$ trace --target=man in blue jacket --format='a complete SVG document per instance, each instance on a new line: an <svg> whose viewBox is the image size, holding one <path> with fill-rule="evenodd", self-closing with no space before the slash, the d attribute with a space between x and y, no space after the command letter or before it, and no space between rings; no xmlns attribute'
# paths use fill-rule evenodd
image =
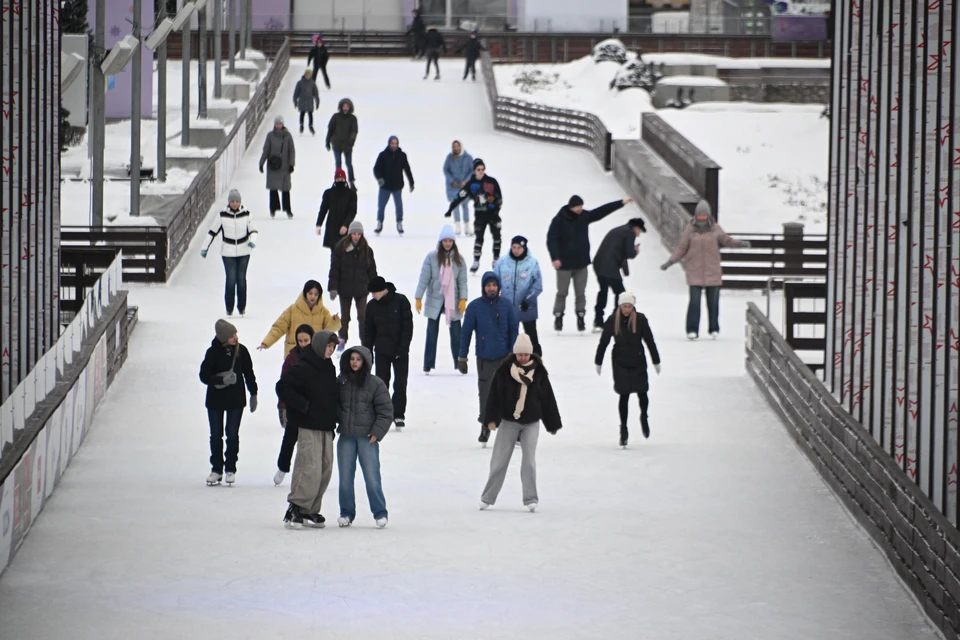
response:
<svg viewBox="0 0 960 640"><path fill-rule="evenodd" d="M501 282L494 272L486 272L482 278L482 295L468 304L463 320L458 363L458 369L465 376L468 372L468 356L472 335L475 331L477 336L475 351L477 362L479 406L478 421L481 425L481 432L478 441L485 444L489 438L489 432L482 419L491 380L501 362L511 351L518 334L518 320L512 304L501 296Z"/></svg>
<svg viewBox="0 0 960 640"><path fill-rule="evenodd" d="M502 284L502 297L512 304L525 333L531 339L534 355L543 356L537 333L538 305L538 298L542 291L542 274L538 261L529 253L527 238L518 235L512 239L510 252L498 260L495 267L495 272Z"/></svg>

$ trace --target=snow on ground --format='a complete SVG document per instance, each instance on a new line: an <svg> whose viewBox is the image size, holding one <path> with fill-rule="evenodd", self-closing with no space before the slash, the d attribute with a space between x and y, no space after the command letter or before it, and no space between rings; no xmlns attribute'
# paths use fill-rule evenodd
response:
<svg viewBox="0 0 960 640"><path fill-rule="evenodd" d="M540 324L545 365L556 388L565 427L555 436L541 432L537 463L540 509L533 515L521 507L518 452L495 509L477 510L491 454L477 445L475 362L466 377L455 372L442 335L434 376L420 373L426 321L415 314L406 432L388 434L380 453L391 524L383 531L374 528L359 476L357 482L358 519L350 529L285 531L281 524L290 477L280 489L271 485L281 436L273 401L283 350L252 351L260 388L260 410L243 418L237 487L206 488L208 431L197 370L222 308L223 273L215 251L202 260L198 236L168 285L132 288L129 303L139 306L140 322L130 342L128 360L98 414L94 428L0 583L0 630L9 638L144 639L227 637L236 640L289 637L296 628L344 638L448 639L515 638L638 638L734 638L918 640L937 637L884 558L823 483L743 371L744 303L764 301L754 293L723 293L720 340L688 342L682 333L688 294L681 269L658 270L667 254L652 231L626 280L656 334L664 371L651 379L651 440L640 438L635 403L631 407L632 447L620 451L609 360L598 377L592 365L598 336L549 331L555 276L545 252L545 232L554 213L575 191L592 207L624 195L588 152L494 132L481 84L459 82L460 60L444 60L445 82L421 82L422 64L401 60L335 60L329 67L336 93L354 98L361 126L355 156L362 224L373 227L377 191L370 168L391 133L398 135L418 181L415 193L404 192L406 236L398 238L391 223L372 243L381 274L410 296L424 255L436 245L446 205L441 165L454 137L483 160L504 191L504 238L523 233L545 268ZM320 137L294 135L300 160L293 180L294 220L270 220L256 154L275 114L293 117L290 104L280 99L269 112L231 186L241 189L261 233L249 267L249 316L236 320L241 340L252 349L309 277L326 283L328 255L313 231L321 191L332 181L333 162ZM607 230L640 213L632 205L591 226L594 248ZM338 515L336 473L321 509L329 522ZM289 73L279 95L291 95L298 73ZM479 277L469 278L471 298L479 292ZM482 257L485 268L491 257L489 237ZM469 254L470 239L458 243Z"/></svg>

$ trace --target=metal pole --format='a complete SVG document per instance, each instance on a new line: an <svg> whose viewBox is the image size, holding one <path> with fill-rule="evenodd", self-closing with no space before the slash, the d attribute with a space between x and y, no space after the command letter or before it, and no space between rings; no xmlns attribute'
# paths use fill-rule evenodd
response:
<svg viewBox="0 0 960 640"><path fill-rule="evenodd" d="M182 94L181 107L182 111L181 116L181 146L189 146L190 103L190 72L191 42L192 32L190 24L190 19L184 26L182 32L182 85L181 90Z"/></svg>
<svg viewBox="0 0 960 640"><path fill-rule="evenodd" d="M140 186L141 114L142 55L142 44L138 44L135 50L132 61L131 131L130 166L130 216L140 216ZM133 0L133 17L132 34L139 41L141 37L142 0Z"/></svg>
<svg viewBox="0 0 960 640"><path fill-rule="evenodd" d="M106 89L105 78L101 69L100 64L105 53L105 0L96 0L94 38L94 46L92 86L94 112L92 116L92 134L93 153L91 170L92 196L92 227L103 227L104 163L105 109L105 95Z"/></svg>
<svg viewBox="0 0 960 640"><path fill-rule="evenodd" d="M247 6L247 25L246 34L247 38L245 46L245 50L252 50L253 48L252 40L253 20L253 0L246 0Z"/></svg>
<svg viewBox="0 0 960 640"><path fill-rule="evenodd" d="M218 99L222 98L221 72L222 56L222 28L221 28L223 9L223 0L213 0L214 12L214 59L215 63L214 70L214 83L213 92L214 98Z"/></svg>
<svg viewBox="0 0 960 640"><path fill-rule="evenodd" d="M166 176L166 116L167 104L166 100L167 92L167 43L165 39L158 49L158 73L157 126L157 162L156 177L161 182L165 182ZM158 25L167 16L166 0L160 0L159 5Z"/></svg>
<svg viewBox="0 0 960 640"><path fill-rule="evenodd" d="M240 22L239 27L239 56L241 60L245 60L246 44L247 14L247 4L246 0L237 0L240 5L239 18Z"/></svg>
<svg viewBox="0 0 960 640"><path fill-rule="evenodd" d="M235 70L236 40L237 35L236 24L236 0L227 0L228 12L227 21L229 33L228 56L228 74L233 74Z"/></svg>
<svg viewBox="0 0 960 640"><path fill-rule="evenodd" d="M205 120L207 116L207 88L206 39L207 31L206 27L207 7L210 3L207 3L198 15L198 117Z"/></svg>

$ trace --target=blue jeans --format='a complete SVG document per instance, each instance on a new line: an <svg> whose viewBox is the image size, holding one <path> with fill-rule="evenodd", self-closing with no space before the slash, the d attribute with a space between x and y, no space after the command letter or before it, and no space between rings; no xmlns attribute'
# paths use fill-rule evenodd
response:
<svg viewBox="0 0 960 640"><path fill-rule="evenodd" d="M384 219L384 213L387 202L392 195L394 201L396 218L396 222L402 222L403 216L402 190L391 191L380 187L378 197L378 203L377 220L381 223Z"/></svg>
<svg viewBox="0 0 960 640"><path fill-rule="evenodd" d="M337 441L340 517L345 517L353 521L356 515L354 483L358 457L365 484L371 511L375 519L385 518L388 514L382 488L379 457L379 442L370 443L368 437L361 438L349 436L339 435Z"/></svg>
<svg viewBox="0 0 960 640"><path fill-rule="evenodd" d="M222 256L225 272L225 304L228 315L233 313L236 296L237 306L240 313L244 313L247 301L246 283L246 274L250 255L234 257Z"/></svg>
<svg viewBox="0 0 960 640"><path fill-rule="evenodd" d="M436 352L437 348L440 324L440 317L433 319L428 319L428 323L424 356L424 370L431 370L435 368L436 362ZM450 341L450 346L453 364L456 368L460 344L461 334L461 321L457 320L452 322L449 327ZM439 315L443 317L443 309Z"/></svg>
<svg viewBox="0 0 960 640"><path fill-rule="evenodd" d="M455 222L461 222L461 210L462 212L462 220L465 224L469 223L470 217L470 199L468 198L464 200L453 210L453 214Z"/></svg>
<svg viewBox="0 0 960 640"><path fill-rule="evenodd" d="M354 182L354 170L352 164L352 151L343 151L334 147L333 150L335 162L335 168L338 169L342 168L342 155L346 163L348 179L351 183Z"/></svg>
<svg viewBox="0 0 960 640"><path fill-rule="evenodd" d="M697 286L689 286L690 294L686 324L687 333L699 334L701 306L701 295L705 289L707 302L709 333L719 332L719 304L720 286L703 287Z"/></svg>
<svg viewBox="0 0 960 640"><path fill-rule="evenodd" d="M210 429L210 449L211 453L210 462L212 471L222 474L225 470L229 473L235 473L237 469L237 463L239 451L239 429L244 409L220 410L208 409L208 418ZM224 457L223 439L226 434L226 452ZM226 414L226 424L223 423Z"/></svg>

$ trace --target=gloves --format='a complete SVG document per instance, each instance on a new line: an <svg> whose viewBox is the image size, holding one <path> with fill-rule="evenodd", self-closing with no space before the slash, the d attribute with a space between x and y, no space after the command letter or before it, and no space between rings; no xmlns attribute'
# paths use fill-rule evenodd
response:
<svg viewBox="0 0 960 640"><path fill-rule="evenodd" d="M378 178L377 180L378 186L382 188L384 185L385 184L385 180L382 178Z"/></svg>
<svg viewBox="0 0 960 640"><path fill-rule="evenodd" d="M330 299L332 300L336 300L337 294L337 292L332 290L330 292L329 290Z"/></svg>
<svg viewBox="0 0 960 640"><path fill-rule="evenodd" d="M248 247L252 249L255 248L255 244L253 241L249 241L247 244Z"/></svg>
<svg viewBox="0 0 960 640"><path fill-rule="evenodd" d="M459 301L459 313L464 314L466 310L467 304L467 299L463 299Z"/></svg>
<svg viewBox="0 0 960 640"><path fill-rule="evenodd" d="M327 151L331 151L331 145L328 141L328 143L326 143L325 147Z"/></svg>
<svg viewBox="0 0 960 640"><path fill-rule="evenodd" d="M521 312L525 312L529 310L529 305L525 300L520 303L519 308Z"/></svg>
<svg viewBox="0 0 960 640"><path fill-rule="evenodd" d="M423 306L422 299L416 299L415 301L415 305L417 313L422 313L422 308Z"/></svg>
<svg viewBox="0 0 960 640"><path fill-rule="evenodd" d="M458 358L457 367L461 374L465 375L468 374L468 362L466 358Z"/></svg>
<svg viewBox="0 0 960 640"><path fill-rule="evenodd" d="M660 270L665 271L673 265L672 261L667 261L667 262L662 265L661 264Z"/></svg>
<svg viewBox="0 0 960 640"><path fill-rule="evenodd" d="M595 365L596 371L598 375L601 375L602 371L602 365Z"/></svg>
<svg viewBox="0 0 960 640"><path fill-rule="evenodd" d="M207 256L208 250L206 249L202 249L200 253L200 254L202 258L206 258Z"/></svg>
<svg viewBox="0 0 960 640"><path fill-rule="evenodd" d="M322 227L318 226L316 228L316 233L317 235L321 235L322 233Z"/></svg>
<svg viewBox="0 0 960 640"><path fill-rule="evenodd" d="M658 362L657 364L654 364L654 368L657 374L659 375L661 372L661 366Z"/></svg>
<svg viewBox="0 0 960 640"><path fill-rule="evenodd" d="M262 163L259 167L259 171L260 173L264 173L264 169Z"/></svg>
<svg viewBox="0 0 960 640"><path fill-rule="evenodd" d="M414 192L414 184L411 183L409 190L411 193Z"/></svg>
<svg viewBox="0 0 960 640"><path fill-rule="evenodd" d="M256 394L250 396L250 412L252 413L256 411L258 404L258 399Z"/></svg>
<svg viewBox="0 0 960 640"><path fill-rule="evenodd" d="M752 245L750 241L744 240L739 243L739 247L742 248L748 248Z"/></svg>
<svg viewBox="0 0 960 640"><path fill-rule="evenodd" d="M292 173L294 172L294 168L292 165L289 169L289 173L293 174Z"/></svg>

